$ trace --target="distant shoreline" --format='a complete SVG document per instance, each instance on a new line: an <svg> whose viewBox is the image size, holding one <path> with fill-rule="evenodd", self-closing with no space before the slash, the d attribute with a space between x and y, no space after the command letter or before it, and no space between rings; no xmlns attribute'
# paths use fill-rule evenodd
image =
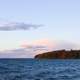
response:
<svg viewBox="0 0 80 80"><path fill-rule="evenodd" d="M48 52L40 54L39 54L34 57L36 59L80 59L80 50L58 50L54 51Z"/></svg>

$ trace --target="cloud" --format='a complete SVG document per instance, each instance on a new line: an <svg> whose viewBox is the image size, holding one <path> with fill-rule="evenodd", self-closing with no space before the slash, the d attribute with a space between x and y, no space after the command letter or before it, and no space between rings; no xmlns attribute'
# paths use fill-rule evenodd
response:
<svg viewBox="0 0 80 80"><path fill-rule="evenodd" d="M0 58L26 58L33 57L33 53L32 52L27 50L24 48L19 48L17 49L7 50L0 52Z"/></svg>
<svg viewBox="0 0 80 80"><path fill-rule="evenodd" d="M26 41L21 44L21 47L29 49L38 50L46 50L44 51L51 50L54 46L55 48L55 43L57 43L48 39L39 39L41 40L36 40L32 42L31 43Z"/></svg>
<svg viewBox="0 0 80 80"><path fill-rule="evenodd" d="M18 23L15 22L11 23L6 23L0 24L0 31L8 31L21 30L28 30L32 28L37 28L43 26L41 25L30 24L22 23Z"/></svg>
<svg viewBox="0 0 80 80"><path fill-rule="evenodd" d="M45 51L49 48L47 46L39 45L29 45L25 46L26 49L36 51L41 50L45 50Z"/></svg>
<svg viewBox="0 0 80 80"><path fill-rule="evenodd" d="M34 46L30 47L22 48L23 47L19 48L10 50L1 51L0 54L0 58L31 58L35 56L35 55L43 52L46 51L46 47L40 46Z"/></svg>
<svg viewBox="0 0 80 80"><path fill-rule="evenodd" d="M0 52L0 58L31 58L38 54L43 53L49 51L59 50L64 49L70 49L68 50L73 49L80 49L80 45L77 45L77 44L65 41L59 41L44 39L40 40L37 40L31 43L26 44L26 43L20 46L20 48L9 50L7 50Z"/></svg>
<svg viewBox="0 0 80 80"><path fill-rule="evenodd" d="M68 50L73 49L80 49L80 45L66 41L61 41L63 40L59 41L55 40L44 39L40 39L40 40L33 41L33 42L29 44L25 43L20 46L28 49L39 50L41 50L50 51L64 49Z"/></svg>

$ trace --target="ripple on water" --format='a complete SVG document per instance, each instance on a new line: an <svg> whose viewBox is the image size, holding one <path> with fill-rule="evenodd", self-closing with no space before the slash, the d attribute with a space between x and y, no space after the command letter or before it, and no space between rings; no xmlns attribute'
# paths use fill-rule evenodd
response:
<svg viewBox="0 0 80 80"><path fill-rule="evenodd" d="M30 59L26 59L20 60L22 59L17 60L19 59L14 60L10 59L11 60L1 60L0 63L0 80L80 80L80 60L40 60Z"/></svg>

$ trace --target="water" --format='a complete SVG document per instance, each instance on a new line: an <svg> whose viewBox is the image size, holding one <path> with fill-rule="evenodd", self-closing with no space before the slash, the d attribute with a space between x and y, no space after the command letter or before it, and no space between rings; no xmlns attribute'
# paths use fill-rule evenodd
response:
<svg viewBox="0 0 80 80"><path fill-rule="evenodd" d="M80 80L80 60L45 60L29 59L0 59L0 80Z"/></svg>

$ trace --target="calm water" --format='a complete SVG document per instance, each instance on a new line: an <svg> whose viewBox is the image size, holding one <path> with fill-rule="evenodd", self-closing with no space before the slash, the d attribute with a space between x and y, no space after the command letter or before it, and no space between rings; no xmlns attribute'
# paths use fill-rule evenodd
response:
<svg viewBox="0 0 80 80"><path fill-rule="evenodd" d="M80 80L80 60L44 60L28 59L0 59L0 80Z"/></svg>

